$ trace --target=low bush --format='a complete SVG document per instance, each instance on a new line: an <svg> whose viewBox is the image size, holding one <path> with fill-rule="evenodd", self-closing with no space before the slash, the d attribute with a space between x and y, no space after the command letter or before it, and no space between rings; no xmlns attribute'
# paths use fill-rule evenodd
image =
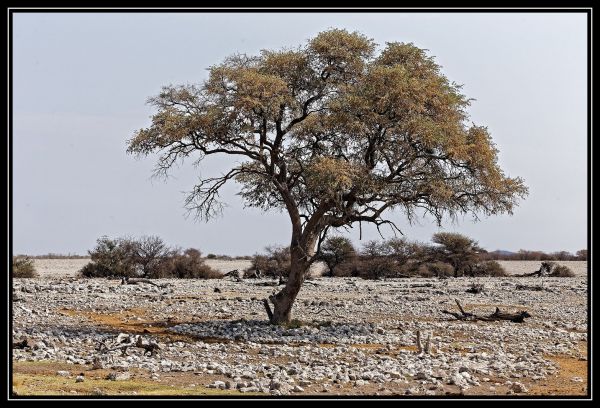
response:
<svg viewBox="0 0 600 408"><path fill-rule="evenodd" d="M334 236L325 240L322 244L318 258L318 260L324 262L328 269L327 275L332 276L335 274L334 269L339 265L343 263L352 262L357 256L356 251L352 243L348 238L340 236Z"/></svg>
<svg viewBox="0 0 600 408"><path fill-rule="evenodd" d="M212 279L222 277L221 273L211 268L205 264L200 251L191 248L182 252L180 249L170 249L159 237L143 237L139 239L123 238L111 239L103 237L98 240L94 250L89 251L91 262L85 265L79 272L79 276L92 278L99 277L133 277L156 278L193 278Z"/></svg>
<svg viewBox="0 0 600 408"><path fill-rule="evenodd" d="M141 272L142 266L136 264L135 242L129 238L121 238L113 239L103 236L97 240L96 247L88 252L91 258L91 262L87 264L79 271L79 275L83 277L93 278L102 277L131 277L143 275Z"/></svg>
<svg viewBox="0 0 600 408"><path fill-rule="evenodd" d="M33 260L28 257L21 256L17 256L12 258L12 274L13 278L34 278L38 277L38 273L36 272Z"/></svg>
<svg viewBox="0 0 600 408"><path fill-rule="evenodd" d="M470 276L478 276L499 277L508 276L506 271L501 264L494 260L477 263L471 267Z"/></svg>
<svg viewBox="0 0 600 408"><path fill-rule="evenodd" d="M289 247L273 246L265 248L266 254L255 254L251 260L251 266L244 271L244 277L268 277L275 278L282 277L286 278L289 274L291 266L291 259Z"/></svg>
<svg viewBox="0 0 600 408"><path fill-rule="evenodd" d="M163 277L169 277L187 279L217 279L222 277L222 274L218 271L205 264L201 256L201 252L192 248L190 248L182 252L177 251L169 257L169 259L164 262L166 268L163 267Z"/></svg>
<svg viewBox="0 0 600 408"><path fill-rule="evenodd" d="M559 264L555 265L551 272L549 276L556 277L575 277L575 273L568 267L563 265L557 265Z"/></svg>
<svg viewBox="0 0 600 408"><path fill-rule="evenodd" d="M438 261L436 262L429 262L420 264L417 270L416 275L423 277L447 277L454 276L454 267L447 263Z"/></svg>

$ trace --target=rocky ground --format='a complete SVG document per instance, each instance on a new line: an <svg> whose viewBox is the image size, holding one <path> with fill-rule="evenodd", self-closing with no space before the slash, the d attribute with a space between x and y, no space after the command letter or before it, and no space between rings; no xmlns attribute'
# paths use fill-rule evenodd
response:
<svg viewBox="0 0 600 408"><path fill-rule="evenodd" d="M85 394L108 395L130 394L221 395L458 395L585 395L587 391L587 283L584 277L570 278L500 278L416 279L369 281L353 278L315 278L304 285L294 309L295 321L285 327L268 325L261 300L277 290L270 280L156 280L156 284L122 285L117 280L60 278L15 280L13 287L13 392L19 394ZM522 323L457 320L441 310L458 311L454 299L459 299L465 311L489 316L497 307L506 312L528 311L531 316ZM423 345L429 337L430 353L417 351L416 332L420 332ZM482 293L467 293L473 282L484 286Z"/></svg>

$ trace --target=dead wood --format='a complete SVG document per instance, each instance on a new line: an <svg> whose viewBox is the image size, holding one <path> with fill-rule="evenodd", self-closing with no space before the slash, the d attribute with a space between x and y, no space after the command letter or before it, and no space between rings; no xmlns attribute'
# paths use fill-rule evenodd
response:
<svg viewBox="0 0 600 408"><path fill-rule="evenodd" d="M20 342L13 343L13 348L20 349L30 348L29 344L27 339L24 339Z"/></svg>
<svg viewBox="0 0 600 408"><path fill-rule="evenodd" d="M265 308L270 322L273 320L273 314L269 304L269 302L267 299L263 299L263 303Z"/></svg>
<svg viewBox="0 0 600 408"><path fill-rule="evenodd" d="M538 270L531 273L519 274L513 276L518 277L530 277L535 276L537 277L548 276L550 275L552 270L556 265L556 263L549 261L544 261Z"/></svg>
<svg viewBox="0 0 600 408"><path fill-rule="evenodd" d="M517 284L515 288L517 290L539 291L541 291L545 290L543 286L541 285L537 285L533 286L529 285L525 285Z"/></svg>
<svg viewBox="0 0 600 408"><path fill-rule="evenodd" d="M516 323L520 323L524 322L524 319L532 316L526 311L521 311L514 313L501 312L497 306L495 312L487 316L478 316L472 313L465 312L458 299L454 299L461 313L451 312L447 310L442 310L442 313L448 314L454 316L457 320L480 321L498 321L502 320L511 321Z"/></svg>
<svg viewBox="0 0 600 408"><path fill-rule="evenodd" d="M431 337L431 333L429 333L425 342L425 343L424 347L422 344L421 337L421 331L417 329L416 335L416 339L417 353L420 354L430 354Z"/></svg>
<svg viewBox="0 0 600 408"><path fill-rule="evenodd" d="M157 342L149 341L145 342L141 335L130 335L122 333L117 336L115 343L109 345L103 342L99 342L97 350L103 354L114 351L119 350L123 353L121 354L126 356L128 348L132 347L144 349L144 355L149 352L151 356L155 354L161 349Z"/></svg>
<svg viewBox="0 0 600 408"><path fill-rule="evenodd" d="M248 270L245 272L243 277L246 278L254 278L258 279L262 278L262 272L258 269L254 269L252 270Z"/></svg>
<svg viewBox="0 0 600 408"><path fill-rule="evenodd" d="M238 282L241 282L242 280L243 275L238 269L234 269L224 274L223 277L230 277L234 279Z"/></svg>
<svg viewBox="0 0 600 408"><path fill-rule="evenodd" d="M168 284L160 285L151 281L151 280L143 278L135 278L123 277L121 280L121 284L124 285L135 285L143 283L147 283L148 284L159 287L164 288L168 286Z"/></svg>
<svg viewBox="0 0 600 408"><path fill-rule="evenodd" d="M473 284L472 286L465 291L468 293L478 294L484 292L484 285L482 284Z"/></svg>
<svg viewBox="0 0 600 408"><path fill-rule="evenodd" d="M423 284L414 284L407 286L410 288L429 288L433 287L433 284L431 283L427 283ZM399 276L402 277L410 277L408 276Z"/></svg>

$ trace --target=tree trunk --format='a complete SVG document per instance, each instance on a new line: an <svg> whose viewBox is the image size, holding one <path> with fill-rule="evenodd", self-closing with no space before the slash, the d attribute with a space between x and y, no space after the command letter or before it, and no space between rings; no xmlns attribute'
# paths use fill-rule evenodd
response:
<svg viewBox="0 0 600 408"><path fill-rule="evenodd" d="M273 314L270 320L272 324L290 323L291 319L291 311L296 298L301 288L307 273L310 267L310 263L308 259L314 254L315 239L312 238L303 244L292 245L290 249L291 253L291 265L289 277L284 288L278 294L269 297L274 306Z"/></svg>

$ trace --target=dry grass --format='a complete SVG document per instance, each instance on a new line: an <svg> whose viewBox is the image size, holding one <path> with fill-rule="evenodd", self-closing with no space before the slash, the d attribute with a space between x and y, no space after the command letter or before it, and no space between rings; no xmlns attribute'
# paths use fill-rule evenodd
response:
<svg viewBox="0 0 600 408"><path fill-rule="evenodd" d="M52 395L56 396L67 395L170 395L210 396L241 395L237 390L219 390L191 384L198 383L199 378L188 375L178 380L170 381L171 377L161 377L161 381L153 381L142 377L140 373L132 371L132 376L131 380L113 381L105 379L108 370L86 370L79 366L50 362L14 362L13 367L13 380L12 385L13 393L20 396L33 395ZM59 370L70 371L72 377L62 377L55 373ZM75 383L75 378L81 371L85 375L85 380L79 383Z"/></svg>

